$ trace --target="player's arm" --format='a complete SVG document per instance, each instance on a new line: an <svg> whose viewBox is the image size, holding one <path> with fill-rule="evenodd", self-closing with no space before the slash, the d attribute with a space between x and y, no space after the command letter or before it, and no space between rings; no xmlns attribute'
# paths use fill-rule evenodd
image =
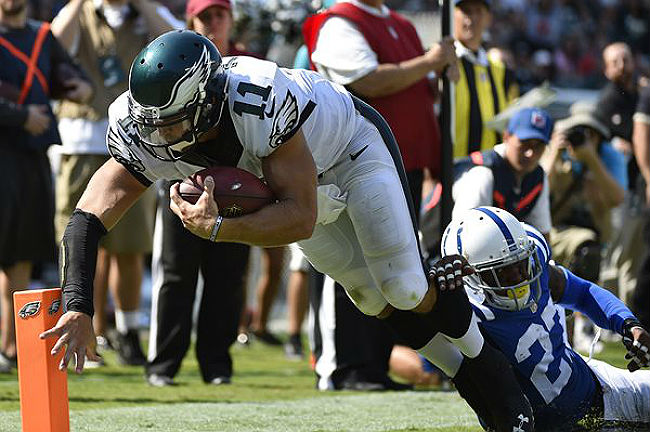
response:
<svg viewBox="0 0 650 432"><path fill-rule="evenodd" d="M628 369L632 371L642 367L648 367L650 363L650 336L632 312L613 294L593 283L576 276L568 270L554 265L549 265L549 286L553 301L571 309L584 313L597 325L602 328L612 330L624 336L624 342L628 351L626 358L633 360L628 364Z"/></svg>
<svg viewBox="0 0 650 432"><path fill-rule="evenodd" d="M263 176L276 196L277 202L269 205L256 212L236 218L222 219L215 241L235 242L266 247L284 245L311 237L317 216L316 195L316 168L310 151L307 146L302 132L299 131L262 161ZM218 208L212 197L213 183L206 180L206 189L195 205L185 202L178 192L178 184L171 187L170 194L172 211L178 215L185 227L196 235L207 239L211 236L218 213Z"/></svg>
<svg viewBox="0 0 650 432"><path fill-rule="evenodd" d="M93 353L87 353L86 348L94 338L91 319L93 314L93 284L99 240L120 218L140 196L146 188L120 164L111 158L92 177L68 223L62 241L60 262L62 278L63 301L66 312L59 320L55 326L41 334L41 338L59 337L52 350L52 355L56 354L67 344L67 349L59 367L65 369L73 354L76 356L76 370L81 373L86 353L92 358Z"/></svg>

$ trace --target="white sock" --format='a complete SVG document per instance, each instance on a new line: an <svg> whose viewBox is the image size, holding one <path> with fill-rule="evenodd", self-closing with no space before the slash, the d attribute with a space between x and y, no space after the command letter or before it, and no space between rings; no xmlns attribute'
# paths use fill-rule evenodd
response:
<svg viewBox="0 0 650 432"><path fill-rule="evenodd" d="M442 333L438 333L423 347L416 351L426 358L437 367L441 369L448 377L453 378L459 370L463 360L463 356L458 347L452 344Z"/></svg>
<svg viewBox="0 0 650 432"><path fill-rule="evenodd" d="M476 314L472 313L472 318L467 332L459 338L452 338L445 335L445 337L457 347L463 354L469 358L474 358L479 355L483 347L484 339L478 327L478 319Z"/></svg>
<svg viewBox="0 0 650 432"><path fill-rule="evenodd" d="M137 329L139 326L139 311L125 311L117 309L116 308L115 313L116 330L121 334L126 334L129 330L133 329Z"/></svg>

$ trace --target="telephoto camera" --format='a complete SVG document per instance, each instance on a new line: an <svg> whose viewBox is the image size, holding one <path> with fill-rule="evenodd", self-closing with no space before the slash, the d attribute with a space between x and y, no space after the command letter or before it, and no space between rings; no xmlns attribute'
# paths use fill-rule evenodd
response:
<svg viewBox="0 0 650 432"><path fill-rule="evenodd" d="M578 147L582 145L586 142L586 132L584 126L577 126L568 130L566 134L566 138L570 143L573 148Z"/></svg>

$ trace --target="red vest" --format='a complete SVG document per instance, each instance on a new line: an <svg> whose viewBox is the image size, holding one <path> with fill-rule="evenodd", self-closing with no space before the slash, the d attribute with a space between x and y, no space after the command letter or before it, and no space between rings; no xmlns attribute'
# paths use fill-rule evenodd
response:
<svg viewBox="0 0 650 432"><path fill-rule="evenodd" d="M374 98L365 98L367 102L381 113L393 131L400 149L406 171L410 171L429 167L434 177L440 177L440 137L439 128L433 107L434 101L427 79L424 78L408 88L389 96ZM342 17L352 22L363 35L371 48L377 55L379 64L392 63L396 64L424 54L420 40L413 25L399 14L391 11L389 17L379 17L366 12L350 3L338 3L325 11L308 18L303 27L303 34L310 58L316 46L319 31L325 21L332 16Z"/></svg>

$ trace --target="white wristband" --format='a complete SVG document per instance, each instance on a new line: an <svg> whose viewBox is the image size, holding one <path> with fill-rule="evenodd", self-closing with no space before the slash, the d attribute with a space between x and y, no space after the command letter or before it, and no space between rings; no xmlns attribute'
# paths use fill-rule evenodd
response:
<svg viewBox="0 0 650 432"><path fill-rule="evenodd" d="M219 214L215 220L215 223L212 229L209 239L211 242L215 242L222 222L223 221L223 217Z"/></svg>

